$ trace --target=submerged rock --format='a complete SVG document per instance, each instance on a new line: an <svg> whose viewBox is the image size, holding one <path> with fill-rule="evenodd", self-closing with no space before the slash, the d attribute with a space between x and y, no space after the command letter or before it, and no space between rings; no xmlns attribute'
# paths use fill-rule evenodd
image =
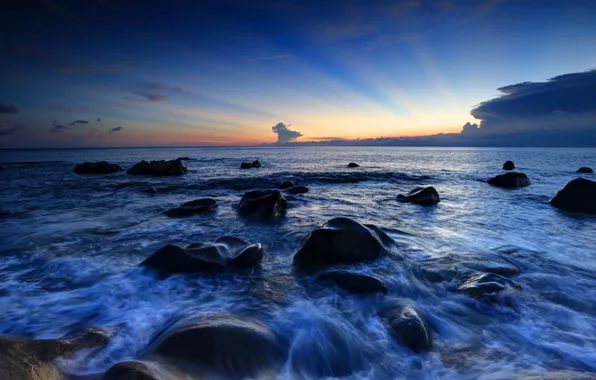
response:
<svg viewBox="0 0 596 380"><path fill-rule="evenodd" d="M348 164L349 169L350 168L353 168L361 166L356 163L352 163L354 162Z"/></svg>
<svg viewBox="0 0 596 380"><path fill-rule="evenodd" d="M582 167L577 170L577 173L589 174L594 172L593 169L592 169L588 167Z"/></svg>
<svg viewBox="0 0 596 380"><path fill-rule="evenodd" d="M515 168L515 166L513 162L511 161L507 161L503 164L502 168L505 170L514 170Z"/></svg>
<svg viewBox="0 0 596 380"><path fill-rule="evenodd" d="M178 157L177 160L182 161L186 161L190 160L190 158L185 156L183 157Z"/></svg>
<svg viewBox="0 0 596 380"><path fill-rule="evenodd" d="M387 293L387 288L383 281L376 277L368 275L346 271L340 270L335 271L328 271L317 276L316 280L324 284L332 283L345 290L352 293L382 292Z"/></svg>
<svg viewBox="0 0 596 380"><path fill-rule="evenodd" d="M118 172L122 171L122 169L119 165L110 163L105 161L99 162L85 162L82 164L78 164L72 171L78 174L106 174Z"/></svg>
<svg viewBox="0 0 596 380"><path fill-rule="evenodd" d="M527 176L523 173L514 172L511 172L496 176L486 181L490 184L494 186L506 188L513 188L529 186L531 182Z"/></svg>
<svg viewBox="0 0 596 380"><path fill-rule="evenodd" d="M296 266L303 269L314 269L335 264L363 262L375 260L387 251L385 244L392 242L392 239L376 226L368 225L363 225L353 220L346 218L336 218L329 221L319 228L311 232L304 238L298 251L295 255L293 261Z"/></svg>
<svg viewBox="0 0 596 380"><path fill-rule="evenodd" d="M278 187L281 189L286 189L290 188L294 186L294 183L290 181L285 181Z"/></svg>
<svg viewBox="0 0 596 380"><path fill-rule="evenodd" d="M156 192L158 191L154 188L150 186L149 186L140 191L143 193L152 194L158 193Z"/></svg>
<svg viewBox="0 0 596 380"><path fill-rule="evenodd" d="M588 180L584 178L577 178L571 181L550 200L550 203L557 208L573 211L596 214L596 182Z"/></svg>
<svg viewBox="0 0 596 380"><path fill-rule="evenodd" d="M425 188L421 187L417 187L405 195L401 194L397 196L398 201L399 200L422 205L430 205L437 204L440 200L438 193L434 187L430 186Z"/></svg>
<svg viewBox="0 0 596 380"><path fill-rule="evenodd" d="M139 175L164 176L169 176L180 175L184 174L188 170L182 164L181 160L176 160L164 161L166 160L148 162L144 160L135 165L127 171L128 174Z"/></svg>
<svg viewBox="0 0 596 380"><path fill-rule="evenodd" d="M218 208L218 204L216 200L209 198L205 198L203 199L195 200L183 203L183 204L176 208L169 209L166 213L167 216L172 217L183 217L207 212L216 210Z"/></svg>
<svg viewBox="0 0 596 380"><path fill-rule="evenodd" d="M0 216L8 216L13 214L14 213L10 210L0 210Z"/></svg>
<svg viewBox="0 0 596 380"><path fill-rule="evenodd" d="M103 376L101 380L159 380L148 367L146 364L138 361L124 361L116 364L109 369Z"/></svg>
<svg viewBox="0 0 596 380"><path fill-rule="evenodd" d="M241 169L258 168L259 168L262 166L259 160L256 160L251 163L252 162L245 162L241 163Z"/></svg>
<svg viewBox="0 0 596 380"><path fill-rule="evenodd" d="M257 219L272 219L280 217L284 215L287 207L287 202L283 195L278 190L266 190L264 191L257 190L245 193L241 199L237 208L237 212L242 216Z"/></svg>
<svg viewBox="0 0 596 380"><path fill-rule="evenodd" d="M459 291L471 297L490 302L497 302L503 292L510 290L522 290L521 286L515 282L497 274L490 273L487 273L472 277L459 286L458 291Z"/></svg>
<svg viewBox="0 0 596 380"><path fill-rule="evenodd" d="M464 257L446 257L430 259L423 261L419 269L420 273L425 280L432 282L445 282L456 281L461 282L462 278L467 278L484 273L492 273L504 276L512 276L520 274L520 269L515 265L498 257L468 256Z"/></svg>
<svg viewBox="0 0 596 380"><path fill-rule="evenodd" d="M433 342L432 330L426 321L414 308L408 306L400 309L390 314L388 320L392 335L405 346L417 353L427 352L431 350Z"/></svg>
<svg viewBox="0 0 596 380"><path fill-rule="evenodd" d="M286 190L287 193L294 194L299 194L306 193L310 190L306 187L304 186L295 186Z"/></svg>
<svg viewBox="0 0 596 380"><path fill-rule="evenodd" d="M254 267L260 264L264 256L264 249L260 243L251 244L243 240L229 236L224 236L217 239L212 243L193 243L184 247L180 247L173 245L166 245L147 258L139 265L156 269L161 272L169 274L184 273L193 273L205 271L220 270L236 270L250 268Z"/></svg>

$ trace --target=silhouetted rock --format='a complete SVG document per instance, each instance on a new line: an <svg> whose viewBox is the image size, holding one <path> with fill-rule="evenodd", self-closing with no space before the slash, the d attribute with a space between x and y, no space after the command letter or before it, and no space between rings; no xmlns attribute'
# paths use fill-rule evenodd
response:
<svg viewBox="0 0 596 380"><path fill-rule="evenodd" d="M253 161L251 165L253 166L251 167L257 168L261 167L261 164L259 160L254 160L256 161Z"/></svg>
<svg viewBox="0 0 596 380"><path fill-rule="evenodd" d="M10 210L0 210L0 216L8 216L13 214L14 213Z"/></svg>
<svg viewBox="0 0 596 380"><path fill-rule="evenodd" d="M306 193L310 190L306 187L304 186L295 186L286 190L287 193L294 194L299 194Z"/></svg>
<svg viewBox="0 0 596 380"><path fill-rule="evenodd" d="M348 167L351 168L360 167L358 166L361 166L356 163L350 163L349 162Z"/></svg>
<svg viewBox="0 0 596 380"><path fill-rule="evenodd" d="M398 201L399 200L422 205L432 205L438 203L440 200L438 193L434 187L430 186L425 188L421 187L417 187L405 195L401 194L397 196Z"/></svg>
<svg viewBox="0 0 596 380"><path fill-rule="evenodd" d="M157 193L157 190L154 188L150 186L149 186L145 188L140 192L151 194L153 194Z"/></svg>
<svg viewBox="0 0 596 380"><path fill-rule="evenodd" d="M486 273L470 278L458 287L459 291L471 297L479 299L484 301L495 302L498 300L502 293L508 290L521 290L521 286L515 282L497 274L490 273Z"/></svg>
<svg viewBox="0 0 596 380"><path fill-rule="evenodd" d="M242 216L258 219L272 219L284 215L287 207L287 201L279 191L275 190L264 190L266 191L255 190L244 194L237 208L237 212Z"/></svg>
<svg viewBox="0 0 596 380"><path fill-rule="evenodd" d="M281 189L285 189L290 188L294 186L294 183L290 181L286 181L282 183L279 188Z"/></svg>
<svg viewBox="0 0 596 380"><path fill-rule="evenodd" d="M101 380L158 380L158 379L149 368L146 364L138 361L124 361L116 364L109 369L103 376Z"/></svg>
<svg viewBox="0 0 596 380"><path fill-rule="evenodd" d="M213 211L218 208L218 204L216 200L209 198L205 198L203 199L195 200L183 203L183 204L176 208L173 208L165 212L168 217L181 217Z"/></svg>
<svg viewBox="0 0 596 380"><path fill-rule="evenodd" d="M513 162L511 161L507 161L503 164L502 168L505 170L514 170L515 168L515 166Z"/></svg>
<svg viewBox="0 0 596 380"><path fill-rule="evenodd" d="M178 157L177 160L182 161L186 161L190 160L190 158L185 156L186 157Z"/></svg>
<svg viewBox="0 0 596 380"><path fill-rule="evenodd" d="M139 265L156 269L161 272L169 274L184 273L193 273L205 271L235 270L255 267L260 264L264 256L264 250L260 243L251 244L243 240L229 236L224 236L217 239L212 243L193 243L184 247L180 247L173 245L166 245L147 258Z"/></svg>
<svg viewBox="0 0 596 380"><path fill-rule="evenodd" d="M577 178L571 181L550 200L550 203L557 208L573 211L589 213L596 213L596 182L588 180L584 178Z"/></svg>
<svg viewBox="0 0 596 380"><path fill-rule="evenodd" d="M108 163L110 162L103 161L99 162L92 163L90 162L86 162L82 164L78 164L72 171L78 174L106 174L118 172L122 171L122 169L119 165Z"/></svg>
<svg viewBox="0 0 596 380"><path fill-rule="evenodd" d="M528 177L523 173L514 172L510 172L504 174L495 176L487 181L490 184L494 186L506 188L511 188L524 187L530 185L530 181Z"/></svg>
<svg viewBox="0 0 596 380"><path fill-rule="evenodd" d="M163 161L165 160L148 162L144 160L135 165L127 171L128 174L139 175L164 176L171 176L180 175L184 174L187 170L182 164L181 160L177 160Z"/></svg>
<svg viewBox="0 0 596 380"><path fill-rule="evenodd" d="M259 160L256 160L251 163L252 162L243 162L241 165L241 169L259 168L262 166Z"/></svg>
<svg viewBox="0 0 596 380"><path fill-rule="evenodd" d="M409 348L413 351L419 353L430 351L433 343L432 330L423 317L412 307L404 307L388 315L388 321L392 335L405 346Z"/></svg>
<svg viewBox="0 0 596 380"><path fill-rule="evenodd" d="M577 173L588 174L595 172L592 169L588 167L582 167L577 170Z"/></svg>
<svg viewBox="0 0 596 380"><path fill-rule="evenodd" d="M390 244L394 241L377 227L372 225L364 225L347 218L336 218L329 221L319 228L311 232L304 238L298 251L293 258L294 265L302 269L314 269L335 264L365 262L375 260L387 251L386 244Z"/></svg>
<svg viewBox="0 0 596 380"><path fill-rule="evenodd" d="M354 293L378 292L377 291L387 293L387 288L383 281L376 277L342 270L338 270L336 271L330 271L320 274L317 278L318 281L324 284L332 283L345 290Z"/></svg>

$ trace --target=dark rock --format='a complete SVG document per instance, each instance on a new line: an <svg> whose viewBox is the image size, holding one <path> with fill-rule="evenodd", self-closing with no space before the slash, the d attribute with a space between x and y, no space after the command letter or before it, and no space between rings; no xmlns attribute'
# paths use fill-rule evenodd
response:
<svg viewBox="0 0 596 380"><path fill-rule="evenodd" d="M425 320L416 310L411 307L403 307L389 316L388 320L392 335L405 346L418 353L431 351L433 342L432 330Z"/></svg>
<svg viewBox="0 0 596 380"><path fill-rule="evenodd" d="M306 193L310 190L306 187L304 186L295 186L286 190L287 193L294 194L299 194Z"/></svg>
<svg viewBox="0 0 596 380"><path fill-rule="evenodd" d="M295 265L302 269L314 269L335 264L365 262L375 260L387 251L386 244L393 240L377 227L370 225L366 226L347 218L336 218L329 221L319 228L308 234L303 240L300 247L293 260Z"/></svg>
<svg viewBox="0 0 596 380"><path fill-rule="evenodd" d="M287 201L279 191L275 190L264 190L266 191L255 190L244 194L239 203L237 211L241 216L258 219L270 219L277 218L285 214L287 206Z"/></svg>
<svg viewBox="0 0 596 380"><path fill-rule="evenodd" d="M594 172L593 169L592 169L588 167L582 167L577 170L577 173L589 174Z"/></svg>
<svg viewBox="0 0 596 380"><path fill-rule="evenodd" d="M596 214L596 182L581 178L577 178L571 181L550 200L550 203L557 208L573 211Z"/></svg>
<svg viewBox="0 0 596 380"><path fill-rule="evenodd" d="M232 270L236 270L255 267L260 264L264 256L264 250L260 243L251 244L243 240L229 236L224 236L217 239L212 243L193 243L184 247L180 247L172 245L166 245L147 258L139 265L156 269L161 272L169 274L184 273L193 273L205 271Z"/></svg>
<svg viewBox="0 0 596 380"><path fill-rule="evenodd" d="M0 210L0 216L8 216L13 214L14 213L10 210Z"/></svg>
<svg viewBox="0 0 596 380"><path fill-rule="evenodd" d="M144 160L135 165L127 171L128 174L139 175L164 176L169 176L180 175L184 174L188 170L182 164L181 160L177 160L163 161L165 160L148 162Z"/></svg>
<svg viewBox="0 0 596 380"><path fill-rule="evenodd" d="M241 165L241 169L259 168L262 166L259 160L256 160L251 163L252 162L243 162Z"/></svg>
<svg viewBox="0 0 596 380"><path fill-rule="evenodd" d="M361 166L356 163L350 163L349 162L348 167L351 168L360 167L358 166Z"/></svg>
<svg viewBox="0 0 596 380"><path fill-rule="evenodd" d="M502 293L511 290L522 290L521 286L515 282L497 274L490 273L487 273L472 277L459 286L458 291L459 291L471 297L490 302L494 302L498 301Z"/></svg>
<svg viewBox="0 0 596 380"><path fill-rule="evenodd" d="M218 208L218 204L216 200L209 198L202 199L191 201L184 203L178 207L166 211L166 215L170 217L183 217L195 214L198 214L216 210Z"/></svg>
<svg viewBox="0 0 596 380"><path fill-rule="evenodd" d="M102 380L159 380L152 372L147 365L141 362L137 361L124 361L116 364L109 369L103 376Z"/></svg>
<svg viewBox="0 0 596 380"><path fill-rule="evenodd" d="M177 160L182 161L189 161L190 159L191 158L184 156L186 157L178 157Z"/></svg>
<svg viewBox="0 0 596 380"><path fill-rule="evenodd" d="M78 174L106 174L118 172L122 171L122 169L119 165L108 163L110 162L103 161L99 162L92 163L90 162L86 162L82 164L78 164L72 171Z"/></svg>
<svg viewBox="0 0 596 380"><path fill-rule="evenodd" d="M383 281L376 277L342 270L335 271L330 271L320 274L316 279L323 284L332 283L345 290L352 293L382 292L387 293L387 288Z"/></svg>
<svg viewBox="0 0 596 380"><path fill-rule="evenodd" d="M520 274L520 269L513 264L498 257L492 257L470 256L466 255L465 257L445 257L426 260L421 264L420 273L425 280L432 282L436 282L455 281L460 282L464 279L484 273L492 273L504 276L511 276Z"/></svg>
<svg viewBox="0 0 596 380"><path fill-rule="evenodd" d="M494 186L506 188L511 188L524 187L530 185L530 180L524 173L510 172L504 174L495 176L487 181L490 184Z"/></svg>
<svg viewBox="0 0 596 380"><path fill-rule="evenodd" d="M154 188L150 186L148 186L141 191L142 193L153 194L157 193L157 190Z"/></svg>
<svg viewBox="0 0 596 380"><path fill-rule="evenodd" d="M253 168L257 168L261 167L261 164L259 160L254 160L256 161L253 161L251 165L252 165Z"/></svg>
<svg viewBox="0 0 596 380"><path fill-rule="evenodd" d="M505 170L514 170L515 168L515 166L513 162L511 161L507 161L503 164L502 168Z"/></svg>
<svg viewBox="0 0 596 380"><path fill-rule="evenodd" d="M290 181L286 181L282 183L279 188L281 189L285 189L290 188L294 186L294 183Z"/></svg>
<svg viewBox="0 0 596 380"><path fill-rule="evenodd" d="M396 199L422 205L432 205L438 203L440 200L439 195L435 188L431 186L426 188L418 187L414 189L405 195L398 195Z"/></svg>

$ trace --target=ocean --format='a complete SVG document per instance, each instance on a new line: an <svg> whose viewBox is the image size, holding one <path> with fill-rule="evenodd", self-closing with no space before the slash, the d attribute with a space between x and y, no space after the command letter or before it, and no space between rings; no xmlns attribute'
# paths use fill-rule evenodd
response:
<svg viewBox="0 0 596 380"><path fill-rule="evenodd" d="M0 162L47 161L36 165L0 165L0 209L13 211L0 219L0 334L34 338L57 338L80 326L97 326L113 334L107 346L95 352L84 352L60 364L70 373L80 375L101 373L120 361L138 358L173 318L191 313L223 312L255 319L287 342L289 354L273 378L418 379L510 379L523 374L565 370L596 373L596 217L557 210L547 202L571 180L580 176L596 181L596 174L575 174L580 166L596 167L596 149L337 147L264 147L236 148L166 148L23 150L0 150ZM341 266L354 271L377 276L388 286L387 294L351 294L336 287L319 286L313 276L294 273L292 259L305 235L335 217L347 217L361 223L376 225L396 241L396 253L372 262ZM267 254L258 272L160 276L136 265L165 245L210 242L225 234L263 245ZM513 303L485 302L457 292L458 278L430 281L422 273L447 262L504 263L520 268L520 274L508 276L522 287L510 296ZM407 303L422 311L433 331L433 349L427 353L414 353L391 336L380 310L391 302ZM274 222L257 222L239 217L235 209L242 195L249 190L275 188L287 180L310 188L307 194L287 195L287 215ZM187 158L188 173L174 177L129 176L125 171L107 175L77 175L71 171L78 162L106 160L127 169L140 160ZM501 165L511 159L519 171L529 175L531 186L505 190L486 184L487 178L503 173ZM205 197L215 198L219 204L217 212L173 219L163 212L184 202ZM396 202L396 196L419 186L435 186L442 200L435 207ZM263 167L240 170L240 162L259 159ZM156 195L141 192L148 184L157 189ZM349 162L359 163L360 168L347 168Z"/></svg>

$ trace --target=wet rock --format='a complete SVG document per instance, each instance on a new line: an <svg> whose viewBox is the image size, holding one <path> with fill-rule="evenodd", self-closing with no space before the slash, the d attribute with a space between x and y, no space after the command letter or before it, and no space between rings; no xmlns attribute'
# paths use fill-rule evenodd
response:
<svg viewBox="0 0 596 380"><path fill-rule="evenodd" d="M259 160L256 160L252 162L243 162L241 165L241 169L259 168L262 166Z"/></svg>
<svg viewBox="0 0 596 380"><path fill-rule="evenodd" d="M392 335L405 346L417 353L427 352L431 350L433 342L432 330L426 321L414 308L408 306L402 308L391 314L388 318L389 325Z"/></svg>
<svg viewBox="0 0 596 380"><path fill-rule="evenodd" d="M0 216L8 216L13 214L14 213L10 210L0 210Z"/></svg>
<svg viewBox="0 0 596 380"><path fill-rule="evenodd" d="M515 166L513 162L511 161L507 161L503 164L502 168L505 170L514 170L515 168Z"/></svg>
<svg viewBox="0 0 596 380"><path fill-rule="evenodd" d="M596 182L581 178L577 178L571 181L550 200L550 203L557 208L573 211L596 214Z"/></svg>
<svg viewBox="0 0 596 380"><path fill-rule="evenodd" d="M302 269L314 269L336 264L364 262L375 260L387 251L386 245L393 240L376 226L368 225L363 225L353 220L346 218L336 218L329 221L319 228L308 234L303 240L300 247L293 260L295 266Z"/></svg>
<svg viewBox="0 0 596 380"><path fill-rule="evenodd" d="M401 194L397 196L398 201L399 200L422 205L430 205L437 204L440 200L438 193L434 187L430 186L425 188L421 187L417 187L405 195Z"/></svg>
<svg viewBox="0 0 596 380"><path fill-rule="evenodd" d="M172 217L183 217L213 211L218 208L218 204L216 200L209 198L205 198L203 199L195 200L183 203L183 204L176 208L169 209L166 213L167 216Z"/></svg>
<svg viewBox="0 0 596 380"><path fill-rule="evenodd" d="M253 244L231 236L224 236L217 239L212 243L193 243L184 247L180 247L173 245L165 245L138 265L153 268L165 274L188 273L193 273L207 271L236 270L255 267L260 264L264 256L264 250L261 244L257 243Z"/></svg>
<svg viewBox="0 0 596 380"><path fill-rule="evenodd" d="M285 181L278 187L281 189L286 189L290 188L294 186L294 183L290 181Z"/></svg>
<svg viewBox="0 0 596 380"><path fill-rule="evenodd" d="M286 190L287 193L294 194L301 194L306 193L310 190L307 187L303 186L295 186Z"/></svg>
<svg viewBox="0 0 596 380"><path fill-rule="evenodd" d="M182 161L189 161L190 159L190 158L185 156L183 157L178 157L177 160Z"/></svg>
<svg viewBox="0 0 596 380"><path fill-rule="evenodd" d="M159 380L152 372L147 365L141 362L137 361L124 361L116 364L109 369L103 376L102 380Z"/></svg>
<svg viewBox="0 0 596 380"><path fill-rule="evenodd" d="M184 174L187 170L182 164L181 160L176 160L164 161L166 160L148 162L144 160L135 165L127 171L128 174L139 175L162 176L171 176L180 175Z"/></svg>
<svg viewBox="0 0 596 380"><path fill-rule="evenodd" d="M72 171L78 174L108 174L122 171L122 169L119 165L108 163L110 162L103 161L99 162L85 162L82 164L78 164Z"/></svg>
<svg viewBox="0 0 596 380"><path fill-rule="evenodd" d="M561 370L557 371L550 371L545 373L535 374L531 374L519 375L515 380L596 380L596 376L594 373L571 371L573 370Z"/></svg>
<svg viewBox="0 0 596 380"><path fill-rule="evenodd" d="M253 161L251 165L253 166L251 167L257 168L261 167L261 164L259 160L254 160L256 161Z"/></svg>
<svg viewBox="0 0 596 380"><path fill-rule="evenodd" d="M278 190L266 190L264 191L256 190L245 193L241 199L237 208L237 212L242 216L257 219L272 219L280 217L284 215L287 207L287 202L283 195Z"/></svg>
<svg viewBox="0 0 596 380"><path fill-rule="evenodd" d="M509 290L522 290L521 286L515 282L497 274L490 273L487 273L472 277L459 286L458 291L459 291L471 297L490 302L495 302L499 300L501 294Z"/></svg>
<svg viewBox="0 0 596 380"><path fill-rule="evenodd" d="M462 278L467 278L485 273L492 273L504 276L512 276L520 274L520 269L515 265L509 262L496 257L464 256L466 257L444 257L436 259L430 259L423 262L419 270L423 278L431 282L445 282L456 281L461 282Z"/></svg>
<svg viewBox="0 0 596 380"><path fill-rule="evenodd" d="M143 193L152 194L156 194L157 192L158 191L154 188L150 186L149 186L140 191Z"/></svg>
<svg viewBox="0 0 596 380"><path fill-rule="evenodd" d="M349 169L350 168L353 168L361 166L356 163L352 163L354 162L348 164Z"/></svg>
<svg viewBox="0 0 596 380"><path fill-rule="evenodd" d="M588 167L582 167L577 170L577 173L589 174L594 172L593 169L592 169Z"/></svg>
<svg viewBox="0 0 596 380"><path fill-rule="evenodd" d="M527 176L523 173L514 172L511 172L496 176L486 181L490 184L494 186L506 188L513 188L529 186L531 182Z"/></svg>
<svg viewBox="0 0 596 380"><path fill-rule="evenodd" d="M387 288L383 281L376 277L368 275L346 271L340 270L335 271L329 271L321 274L315 279L322 284L329 284L331 283L349 292L354 293L380 292L387 293Z"/></svg>

